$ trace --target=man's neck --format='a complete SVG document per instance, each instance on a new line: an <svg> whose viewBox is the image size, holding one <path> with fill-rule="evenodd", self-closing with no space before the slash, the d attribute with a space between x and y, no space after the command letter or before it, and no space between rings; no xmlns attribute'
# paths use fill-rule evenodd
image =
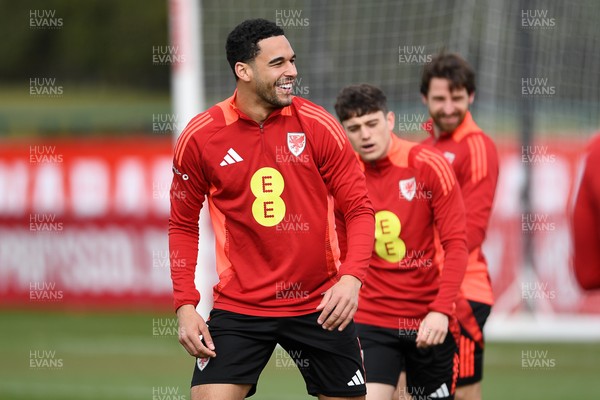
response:
<svg viewBox="0 0 600 400"><path fill-rule="evenodd" d="M434 123L433 126L434 139L439 140L442 134L442 132L440 128Z"/></svg>
<svg viewBox="0 0 600 400"><path fill-rule="evenodd" d="M433 127L434 138L437 140L438 140L443 137L450 137L454 131L452 132L446 132L442 131L434 122Z"/></svg>
<svg viewBox="0 0 600 400"><path fill-rule="evenodd" d="M239 87L237 93L235 100L235 105L240 111L259 124L262 124L275 109L274 107L265 107L265 102L253 93Z"/></svg>

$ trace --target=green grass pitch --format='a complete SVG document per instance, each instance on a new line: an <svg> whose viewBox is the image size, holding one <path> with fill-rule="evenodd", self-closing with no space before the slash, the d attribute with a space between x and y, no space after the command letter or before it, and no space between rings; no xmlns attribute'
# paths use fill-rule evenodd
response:
<svg viewBox="0 0 600 400"><path fill-rule="evenodd" d="M174 315L145 313L94 313L90 314L49 311L1 311L0 319L0 400L33 399L65 400L74 399L189 400L189 383L193 362L177 341ZM483 391L485 400L506 399L564 399L591 400L600 398L600 343L496 343L488 343ZM309 399L299 372L277 351L264 371L259 382L256 400Z"/></svg>

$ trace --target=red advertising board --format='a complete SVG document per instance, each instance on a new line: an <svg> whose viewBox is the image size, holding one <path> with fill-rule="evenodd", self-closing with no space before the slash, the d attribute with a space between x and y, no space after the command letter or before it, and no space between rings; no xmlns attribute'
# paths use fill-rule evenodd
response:
<svg viewBox="0 0 600 400"><path fill-rule="evenodd" d="M70 140L35 143L4 142L0 147L0 305L7 307L106 307L110 308L171 307L171 288L167 234L172 143L167 137L100 140ZM488 259L496 300L495 312L513 313L529 308L542 313L600 313L600 295L584 293L577 287L570 266L570 240L569 210L585 142L553 141L537 144L525 149L517 145L503 144L499 148L501 170L495 205L484 249ZM525 168L531 166L532 211L527 213L521 211L521 198L526 181ZM198 279L208 276L213 279L210 259L198 267ZM530 260L523 256L527 240L532 245L533 256ZM203 289L203 296L210 297L209 290Z"/></svg>
<svg viewBox="0 0 600 400"><path fill-rule="evenodd" d="M140 138L136 139L101 141L54 141L50 144L4 143L0 148L0 291L2 304L28 306L104 306L129 307L171 305L167 234L172 145L169 138L153 139Z"/></svg>

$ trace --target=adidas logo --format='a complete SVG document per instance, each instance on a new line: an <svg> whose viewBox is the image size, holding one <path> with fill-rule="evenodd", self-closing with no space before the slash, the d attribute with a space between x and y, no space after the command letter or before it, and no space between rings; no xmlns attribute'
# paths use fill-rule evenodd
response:
<svg viewBox="0 0 600 400"><path fill-rule="evenodd" d="M429 395L429 397L434 398L446 398L450 396L450 394L448 390L447 386L444 382L441 387L436 390L436 391Z"/></svg>
<svg viewBox="0 0 600 400"><path fill-rule="evenodd" d="M225 166L239 162L243 161L242 157L232 148L230 148L225 156L223 160L220 164L220 166Z"/></svg>
<svg viewBox="0 0 600 400"><path fill-rule="evenodd" d="M365 382L361 373L358 369L352 378L347 384L349 386L365 385Z"/></svg>

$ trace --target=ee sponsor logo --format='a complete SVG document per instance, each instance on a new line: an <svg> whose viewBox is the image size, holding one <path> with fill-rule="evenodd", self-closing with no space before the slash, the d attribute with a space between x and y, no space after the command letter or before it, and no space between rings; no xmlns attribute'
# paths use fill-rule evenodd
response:
<svg viewBox="0 0 600 400"><path fill-rule="evenodd" d="M252 214L256 221L262 226L271 227L276 225L282 221L285 215L286 209L285 203L281 197L285 185L283 177L279 171L270 167L263 167L256 171L253 175L250 182L251 191L256 198L252 205Z"/></svg>
<svg viewBox="0 0 600 400"><path fill-rule="evenodd" d="M399 237L401 232L401 222L397 215L390 211L382 210L375 213L375 252L382 258L391 263L396 263L401 261L406 255L406 246L404 241Z"/></svg>

